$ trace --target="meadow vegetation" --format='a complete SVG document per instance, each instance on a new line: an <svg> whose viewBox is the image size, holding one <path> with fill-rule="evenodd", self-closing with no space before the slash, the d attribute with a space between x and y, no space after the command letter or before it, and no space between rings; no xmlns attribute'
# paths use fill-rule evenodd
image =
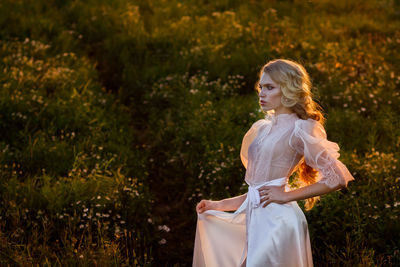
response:
<svg viewBox="0 0 400 267"><path fill-rule="evenodd" d="M196 220L195 204L203 198L218 200L247 192L239 154L242 138L253 122L263 117L254 88L261 65L274 58L288 58L302 63L312 78L315 97L325 111L328 138L341 146L341 158L356 178L346 189L323 196L312 210L305 212L309 226L315 266L387 266L400 264L400 75L400 2L394 0L342 1L249 1L227 0L207 1L123 0L51 1L3 0L0 6L0 265L121 266L191 266ZM301 186L294 175L290 180L293 187Z"/></svg>

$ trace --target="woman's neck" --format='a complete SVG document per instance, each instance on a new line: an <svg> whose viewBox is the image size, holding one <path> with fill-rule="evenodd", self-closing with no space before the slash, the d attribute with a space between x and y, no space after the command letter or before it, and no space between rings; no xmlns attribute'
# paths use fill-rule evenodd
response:
<svg viewBox="0 0 400 267"><path fill-rule="evenodd" d="M276 115L285 114L290 114L295 112L289 108L285 107L281 107L279 108L274 110L274 114Z"/></svg>

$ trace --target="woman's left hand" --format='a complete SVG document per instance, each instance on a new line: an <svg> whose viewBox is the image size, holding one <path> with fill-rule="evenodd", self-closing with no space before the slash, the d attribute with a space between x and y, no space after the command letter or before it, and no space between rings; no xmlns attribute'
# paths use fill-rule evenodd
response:
<svg viewBox="0 0 400 267"><path fill-rule="evenodd" d="M289 201L288 198L288 193L284 191L285 189L285 185L281 185L283 186L263 186L258 189L260 196L260 203L265 202L262 207L266 207L269 204L273 202L280 204L283 204Z"/></svg>

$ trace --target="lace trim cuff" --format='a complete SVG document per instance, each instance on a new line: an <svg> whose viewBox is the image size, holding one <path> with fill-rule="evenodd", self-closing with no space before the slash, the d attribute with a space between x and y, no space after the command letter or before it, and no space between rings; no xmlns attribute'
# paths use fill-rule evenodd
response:
<svg viewBox="0 0 400 267"><path fill-rule="evenodd" d="M342 184L342 178L339 176L334 167L334 162L331 162L328 167L324 168L320 170L323 176L318 182L318 183L322 183L327 185L328 187L333 188L340 184Z"/></svg>

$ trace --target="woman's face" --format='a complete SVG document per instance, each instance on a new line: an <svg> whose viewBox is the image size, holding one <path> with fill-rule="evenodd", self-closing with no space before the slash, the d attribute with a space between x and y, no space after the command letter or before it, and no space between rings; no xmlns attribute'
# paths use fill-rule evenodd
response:
<svg viewBox="0 0 400 267"><path fill-rule="evenodd" d="M259 100L262 110L266 112L267 111L272 110L272 109L276 111L282 109L283 107L281 100L282 93L279 85L274 82L267 73L263 72L259 82Z"/></svg>

